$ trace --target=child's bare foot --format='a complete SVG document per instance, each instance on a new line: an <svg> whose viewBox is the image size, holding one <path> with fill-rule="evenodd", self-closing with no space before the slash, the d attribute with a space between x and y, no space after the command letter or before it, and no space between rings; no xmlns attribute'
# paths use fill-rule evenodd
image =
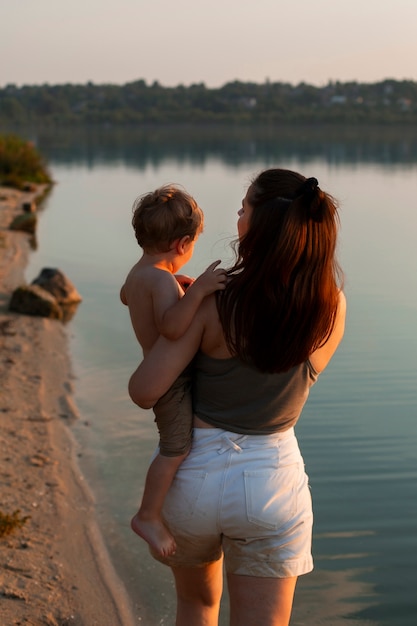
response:
<svg viewBox="0 0 417 626"><path fill-rule="evenodd" d="M133 531L147 542L153 550L157 552L160 556L165 557L172 556L176 550L176 544L173 537L164 524L161 519L156 518L148 519L143 519L137 512L131 521L131 527Z"/></svg>

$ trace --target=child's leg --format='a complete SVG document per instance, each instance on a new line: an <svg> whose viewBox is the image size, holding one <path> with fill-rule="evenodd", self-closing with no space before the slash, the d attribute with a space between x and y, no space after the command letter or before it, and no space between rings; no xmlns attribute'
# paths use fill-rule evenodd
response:
<svg viewBox="0 0 417 626"><path fill-rule="evenodd" d="M141 506L131 522L131 529L148 542L152 549L162 557L166 557L174 553L176 548L175 540L163 522L162 515L163 504L178 468L187 455L191 445L192 429L192 420L191 379L188 373L178 378L167 393L158 402L154 408L155 418L159 433L159 446L161 453L156 456L150 466L147 474Z"/></svg>
<svg viewBox="0 0 417 626"><path fill-rule="evenodd" d="M152 462L150 466L146 477L143 496L141 505L138 511L131 521L131 526L134 532L143 538L151 547L155 551L161 556L167 557L175 552L176 546L175 541L171 534L163 522L161 514L164 501L178 468L188 453L178 456L165 456L158 454Z"/></svg>

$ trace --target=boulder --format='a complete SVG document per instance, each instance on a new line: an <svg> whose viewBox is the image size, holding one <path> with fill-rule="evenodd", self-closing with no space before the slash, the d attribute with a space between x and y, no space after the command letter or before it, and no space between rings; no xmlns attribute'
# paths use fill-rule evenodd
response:
<svg viewBox="0 0 417 626"><path fill-rule="evenodd" d="M31 284L18 287L13 293L9 306L9 310L28 315L40 316L58 319L67 322L74 316L78 305L82 298L71 282L60 270L51 268L43 268L37 278L33 280Z"/></svg>
<svg viewBox="0 0 417 626"><path fill-rule="evenodd" d="M63 312L55 297L50 293L38 285L31 284L18 287L13 293L8 307L12 311L28 315L39 316L62 320L63 318Z"/></svg>
<svg viewBox="0 0 417 626"><path fill-rule="evenodd" d="M15 217L12 221L10 225L10 230L21 231L33 234L35 233L37 224L37 217L36 213L28 212L19 215Z"/></svg>
<svg viewBox="0 0 417 626"><path fill-rule="evenodd" d="M44 268L37 277L32 281L32 285L37 285L52 294L60 305L68 305L78 303L82 301L81 297L70 280L58 269L52 268Z"/></svg>

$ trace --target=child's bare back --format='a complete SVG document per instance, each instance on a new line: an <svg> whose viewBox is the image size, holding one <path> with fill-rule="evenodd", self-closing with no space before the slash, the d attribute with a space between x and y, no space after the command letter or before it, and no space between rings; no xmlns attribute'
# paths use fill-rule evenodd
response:
<svg viewBox="0 0 417 626"><path fill-rule="evenodd" d="M178 302L184 292L170 271L159 267L145 256L135 264L129 273L120 293L121 300L128 308L134 332L143 350L144 355L149 351L160 334L163 327L163 318L165 311Z"/></svg>

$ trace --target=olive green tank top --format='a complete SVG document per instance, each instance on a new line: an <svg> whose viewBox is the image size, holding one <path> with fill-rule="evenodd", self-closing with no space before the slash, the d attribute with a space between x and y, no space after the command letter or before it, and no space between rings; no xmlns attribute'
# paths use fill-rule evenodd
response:
<svg viewBox="0 0 417 626"><path fill-rule="evenodd" d="M194 359L193 386L193 413L202 420L215 427L234 432L253 435L263 435L286 430L296 424L308 396L310 387L316 382L318 375L308 360L284 373L267 374L247 365L237 358L217 359L199 352Z"/></svg>

